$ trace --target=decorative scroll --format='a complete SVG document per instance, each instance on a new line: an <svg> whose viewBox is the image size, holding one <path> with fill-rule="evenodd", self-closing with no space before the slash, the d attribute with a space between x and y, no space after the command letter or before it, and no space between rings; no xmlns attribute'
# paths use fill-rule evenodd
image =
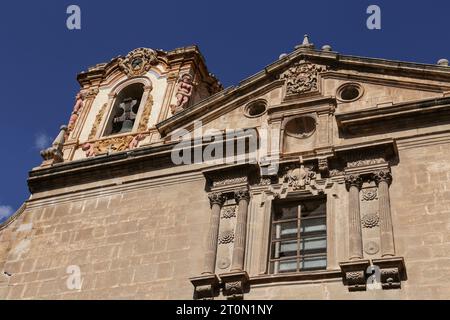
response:
<svg viewBox="0 0 450 320"><path fill-rule="evenodd" d="M154 50L146 48L139 48L132 51L124 58L120 58L119 62L119 66L122 71L129 77L134 76L139 76L144 74L149 71L152 66L158 64L157 54Z"/></svg>

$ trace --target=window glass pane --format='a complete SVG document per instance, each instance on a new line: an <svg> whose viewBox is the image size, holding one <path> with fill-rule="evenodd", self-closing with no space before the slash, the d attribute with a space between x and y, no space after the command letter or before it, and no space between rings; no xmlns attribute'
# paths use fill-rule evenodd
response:
<svg viewBox="0 0 450 320"><path fill-rule="evenodd" d="M279 261L279 267L278 271L281 272L293 272L297 271L297 261L295 260L289 260L287 261Z"/></svg>
<svg viewBox="0 0 450 320"><path fill-rule="evenodd" d="M275 220L281 220L294 219L298 218L298 206L296 205L291 205L287 206L281 206L277 207L275 218Z"/></svg>
<svg viewBox="0 0 450 320"><path fill-rule="evenodd" d="M309 219L301 220L301 227L300 229L301 233L315 232L326 231L326 219L324 218L317 218L313 219Z"/></svg>
<svg viewBox="0 0 450 320"><path fill-rule="evenodd" d="M314 216L325 215L326 213L326 204L325 199L321 199L319 200L314 200L304 201L302 207L302 214L301 212L302 217L310 217Z"/></svg>
<svg viewBox="0 0 450 320"><path fill-rule="evenodd" d="M300 247L301 251L314 250L326 250L326 238L324 237L311 237L309 238L302 238L300 241Z"/></svg>
<svg viewBox="0 0 450 320"><path fill-rule="evenodd" d="M320 256L318 257L307 257L300 261L300 269L303 270L309 270L326 269L326 257L324 256Z"/></svg>
<svg viewBox="0 0 450 320"><path fill-rule="evenodd" d="M297 255L298 244L296 239L295 241L286 241L278 243L275 243L280 246L280 257L293 256Z"/></svg>
<svg viewBox="0 0 450 320"><path fill-rule="evenodd" d="M297 220L294 221L276 224L273 226L274 232L274 237L275 239L296 238L298 233Z"/></svg>

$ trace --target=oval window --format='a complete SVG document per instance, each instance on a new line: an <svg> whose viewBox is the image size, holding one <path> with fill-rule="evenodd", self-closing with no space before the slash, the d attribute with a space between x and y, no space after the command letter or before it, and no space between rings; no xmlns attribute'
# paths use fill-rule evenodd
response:
<svg viewBox="0 0 450 320"><path fill-rule="evenodd" d="M343 85L338 89L337 93L337 97L340 101L347 102L355 101L361 97L363 93L363 89L362 88L359 84L353 83L348 83Z"/></svg>
<svg viewBox="0 0 450 320"><path fill-rule="evenodd" d="M251 117L258 117L262 115L266 112L267 106L265 101L261 100L253 102L246 106L245 111L246 116Z"/></svg>
<svg viewBox="0 0 450 320"><path fill-rule="evenodd" d="M307 116L303 116L305 117L300 117L292 119L288 121L285 127L285 131L288 135L293 136L299 138L306 138L312 135L314 132L316 128L316 121L314 118Z"/></svg>

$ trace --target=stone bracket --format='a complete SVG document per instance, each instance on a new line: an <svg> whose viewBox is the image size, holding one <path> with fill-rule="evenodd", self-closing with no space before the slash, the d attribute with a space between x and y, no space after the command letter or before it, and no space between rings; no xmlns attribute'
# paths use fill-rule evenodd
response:
<svg viewBox="0 0 450 320"><path fill-rule="evenodd" d="M237 272L232 272L224 274L219 275L220 278L223 284L223 294L230 300L238 300L243 299L244 293L248 291L248 287L249 277L246 271L239 271Z"/></svg>
<svg viewBox="0 0 450 320"><path fill-rule="evenodd" d="M209 274L203 275L197 277L189 278L194 287L194 299L199 300L211 300L215 297L219 295L219 278L214 274Z"/></svg>
<svg viewBox="0 0 450 320"><path fill-rule="evenodd" d="M348 286L349 291L366 291L366 271L370 264L370 260L356 260L352 261L342 262L339 264L342 272L343 280L344 284Z"/></svg>
<svg viewBox="0 0 450 320"><path fill-rule="evenodd" d="M406 272L405 263L403 257L388 257L390 258L373 259L372 262L373 265L379 267L380 271L380 276L381 284L383 289L401 289L401 281L407 280L407 276Z"/></svg>

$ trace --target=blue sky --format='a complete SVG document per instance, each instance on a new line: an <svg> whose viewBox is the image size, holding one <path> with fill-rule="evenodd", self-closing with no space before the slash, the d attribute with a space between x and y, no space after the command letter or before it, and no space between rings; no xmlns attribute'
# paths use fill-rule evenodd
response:
<svg viewBox="0 0 450 320"><path fill-rule="evenodd" d="M2 137L0 162L0 220L18 208L29 196L26 180L30 169L40 164L39 150L50 144L60 125L67 123L78 88L77 73L93 65L127 53L138 46L168 50L178 47L195 44L199 46L210 70L227 86L235 84L277 59L281 53L292 51L294 46L302 41L303 34L308 33L312 42L318 47L328 43L339 53L435 64L439 58L450 58L450 44L448 22L449 2L436 0L427 2L362 0L330 1L243 1L215 1L211 0L175 1L132 0L122 1L90 0L56 0L26 1L2 1L0 6L1 72L0 80L1 114L0 137ZM72 32L66 28L66 8L72 4L79 5L82 13L81 30ZM381 30L366 29L366 9L373 3L381 8Z"/></svg>

